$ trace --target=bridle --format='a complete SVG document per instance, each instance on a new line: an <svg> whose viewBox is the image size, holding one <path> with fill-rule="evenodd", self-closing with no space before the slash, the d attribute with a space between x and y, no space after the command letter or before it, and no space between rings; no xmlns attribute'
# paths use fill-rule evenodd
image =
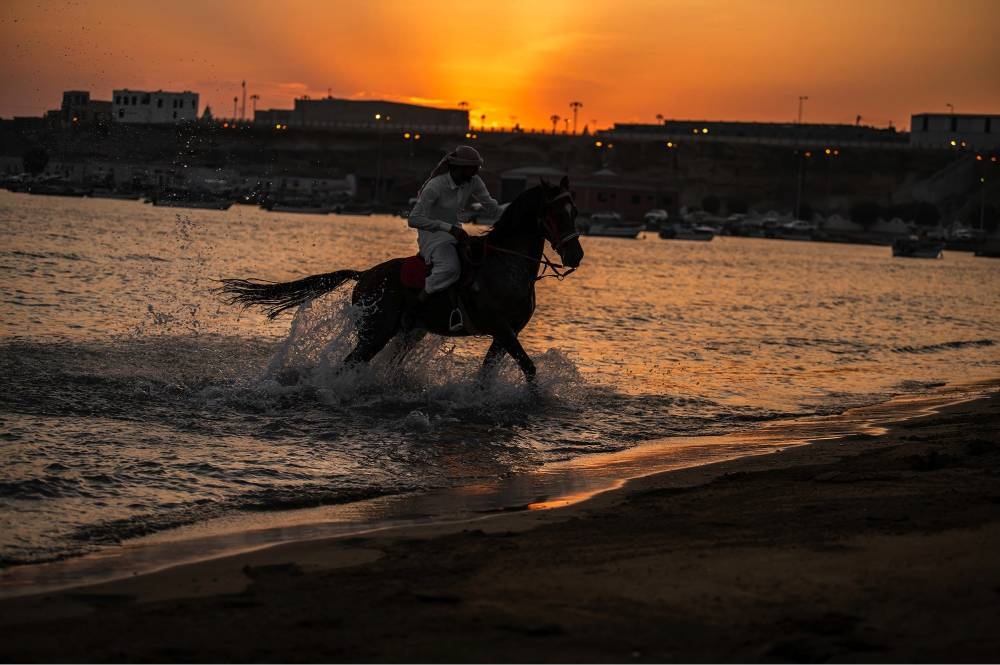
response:
<svg viewBox="0 0 1000 665"><path fill-rule="evenodd" d="M538 216L538 227L542 234L552 245L556 251L566 243L579 237L580 233L575 231L564 236L560 232L554 210L558 201L567 200L573 211L577 210L570 191L565 191L546 201L543 213ZM569 267L551 260L543 253L541 258L537 259L529 255L488 244L485 245L486 251L494 251L520 257L543 266L541 273L535 277L536 282L546 277L554 277L560 281L575 271L576 267Z"/></svg>
<svg viewBox="0 0 1000 665"><path fill-rule="evenodd" d="M558 226L558 222L554 211L559 201L566 200L573 211L577 210L570 191L564 191L546 202L546 214L539 219L539 224L542 229L544 234L557 252L565 243L578 238L580 234L575 231L563 237Z"/></svg>

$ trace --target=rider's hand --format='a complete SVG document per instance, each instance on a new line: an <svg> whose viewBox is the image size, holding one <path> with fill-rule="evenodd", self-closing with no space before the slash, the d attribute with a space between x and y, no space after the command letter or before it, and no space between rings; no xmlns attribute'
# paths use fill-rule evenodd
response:
<svg viewBox="0 0 1000 665"><path fill-rule="evenodd" d="M469 236L467 232L459 226L453 226L450 232L456 239L460 244L469 240Z"/></svg>

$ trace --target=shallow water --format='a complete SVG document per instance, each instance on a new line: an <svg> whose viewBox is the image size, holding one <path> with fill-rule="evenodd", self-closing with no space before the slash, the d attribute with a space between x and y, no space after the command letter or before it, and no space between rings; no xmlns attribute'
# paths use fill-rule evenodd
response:
<svg viewBox="0 0 1000 665"><path fill-rule="evenodd" d="M352 311L342 289L274 322L221 305L212 291L219 277L252 276L281 281L342 268L360 268L414 251L415 238L400 218L272 214L239 205L226 212L155 208L138 202L40 197L0 192L0 361L6 380L0 390L0 563L44 561L112 546L124 539L249 511L274 511L486 483L659 440L746 432L768 422L834 413L899 394L921 394L942 384L1000 377L1000 262L949 251L940 261L893 259L888 248L719 237L712 243L584 238L585 264L565 282L541 281L536 316L520 338L539 366L540 396L529 395L513 362L507 359L498 380L484 389L472 382L488 341L425 339L399 372L380 360L352 375L335 371L351 344ZM291 368L301 379L291 387L274 380Z"/></svg>

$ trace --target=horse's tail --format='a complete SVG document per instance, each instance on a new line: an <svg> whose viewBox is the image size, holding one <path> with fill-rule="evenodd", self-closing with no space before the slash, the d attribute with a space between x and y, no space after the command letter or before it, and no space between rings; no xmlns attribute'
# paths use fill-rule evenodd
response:
<svg viewBox="0 0 1000 665"><path fill-rule="evenodd" d="M269 282L261 280L227 279L220 280L223 285L217 292L225 296L225 303L231 305L241 305L244 309L258 305L272 320L282 312L335 289L348 280L357 280L362 273L355 270L342 270L329 273L310 276L299 280L281 283Z"/></svg>

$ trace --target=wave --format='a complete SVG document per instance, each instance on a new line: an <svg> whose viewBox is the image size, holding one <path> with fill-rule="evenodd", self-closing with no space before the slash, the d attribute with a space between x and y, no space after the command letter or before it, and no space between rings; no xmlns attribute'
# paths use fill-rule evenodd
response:
<svg viewBox="0 0 1000 665"><path fill-rule="evenodd" d="M893 347L892 351L897 353L916 354L922 354L966 348L983 347L993 346L996 343L991 339L979 339L981 340L958 341L952 341L927 345Z"/></svg>

